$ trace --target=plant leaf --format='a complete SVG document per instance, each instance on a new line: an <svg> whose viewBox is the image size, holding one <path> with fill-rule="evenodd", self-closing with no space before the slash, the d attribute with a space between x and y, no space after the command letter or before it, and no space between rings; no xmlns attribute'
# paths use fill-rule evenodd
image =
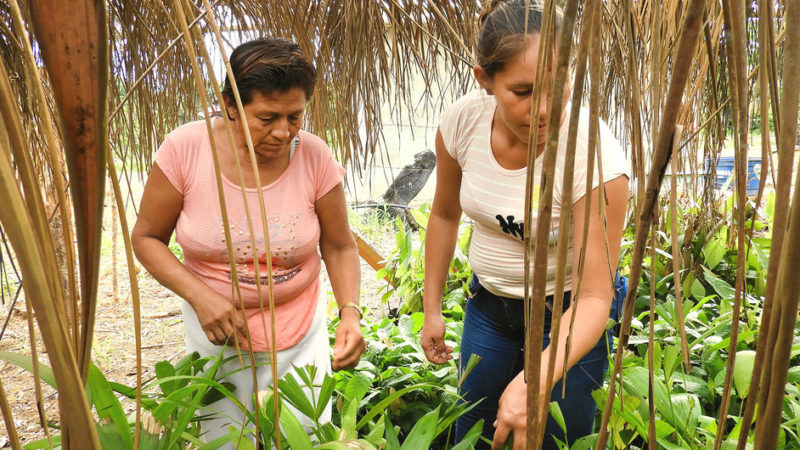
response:
<svg viewBox="0 0 800 450"><path fill-rule="evenodd" d="M740 397L743 399L748 396L755 357L755 351L748 350L737 351L733 373L734 385Z"/></svg>
<svg viewBox="0 0 800 450"><path fill-rule="evenodd" d="M15 365L32 373L33 373L33 359L29 356L12 352L0 351L0 360ZM49 366L45 365L40 362L39 367L40 379L55 389L57 389L55 378L51 368Z"/></svg>
<svg viewBox="0 0 800 450"><path fill-rule="evenodd" d="M388 406L403 395L413 390L421 389L426 386L435 388L437 385L423 384L415 384L396 391L392 393L374 406L361 418L355 428L359 429L366 425L372 418L385 411Z"/></svg>
<svg viewBox="0 0 800 450"><path fill-rule="evenodd" d="M108 420L109 424L98 425L98 435L105 448L133 448L133 444L131 438L130 427L123 409L103 374L94 364L90 364L87 382L87 394L97 413L102 423ZM113 445L106 447L105 443L113 442Z"/></svg>
<svg viewBox="0 0 800 450"><path fill-rule="evenodd" d="M158 379L161 379L175 376L176 372L174 368L170 362L165 360L161 360L155 364L155 372ZM177 387L177 381L172 381L168 382L162 383L161 382L160 387L164 395L167 396L171 394Z"/></svg>
<svg viewBox="0 0 800 450"><path fill-rule="evenodd" d="M725 281L718 277L705 266L701 265L703 269L706 281L708 282L721 298L725 299L729 299L734 297L735 291L733 287Z"/></svg>
<svg viewBox="0 0 800 450"><path fill-rule="evenodd" d="M459 443L450 449L453 450L469 450L474 449L475 445L479 439L483 430L483 419L476 422L470 429Z"/></svg>
<svg viewBox="0 0 800 450"><path fill-rule="evenodd" d="M334 378L327 374L325 374L320 388L318 394L315 413L315 417L318 419L326 409L331 400L333 392L334 392L336 383Z"/></svg>
<svg viewBox="0 0 800 450"><path fill-rule="evenodd" d="M400 450L414 450L431 448L429 447L435 436L436 426L439 415L438 407L429 412L418 421L414 426L400 448Z"/></svg>
<svg viewBox="0 0 800 450"><path fill-rule="evenodd" d="M345 406L341 418L342 439L354 439L357 437L356 416L362 399L371 386L371 382L367 376L360 372L357 373L348 381L344 391L345 401Z"/></svg>
<svg viewBox="0 0 800 450"><path fill-rule="evenodd" d="M707 242L703 249L703 253L705 257L705 264L708 268L713 270L723 259L727 250L725 244L725 236L727 233L724 226L721 230Z"/></svg>
<svg viewBox="0 0 800 450"><path fill-rule="evenodd" d="M550 402L548 409L550 414L561 429L565 434L567 433L565 420L562 412L557 402Z"/></svg>
<svg viewBox="0 0 800 450"><path fill-rule="evenodd" d="M282 433L289 443L290 448L297 450L311 450L313 447L308 434L305 430L300 422L288 407L282 406L280 411L280 415L279 419Z"/></svg>
<svg viewBox="0 0 800 450"><path fill-rule="evenodd" d="M400 449L400 444L398 434L391 422L387 413L383 417L385 428L384 436L386 440L386 449Z"/></svg>
<svg viewBox="0 0 800 450"><path fill-rule="evenodd" d="M318 450L373 450L377 448L368 441L364 439L359 439L357 440L352 440L328 442L315 448Z"/></svg>
<svg viewBox="0 0 800 450"><path fill-rule="evenodd" d="M306 393L291 373L287 373L279 382L279 391L281 395L289 404L293 406L301 413L310 418L314 418L315 414L315 411ZM298 368L297 371L302 370L302 368Z"/></svg>

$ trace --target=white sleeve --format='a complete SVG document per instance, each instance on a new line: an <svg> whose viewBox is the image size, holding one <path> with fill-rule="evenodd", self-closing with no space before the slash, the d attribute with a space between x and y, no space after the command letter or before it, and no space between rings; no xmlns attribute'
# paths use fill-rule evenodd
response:
<svg viewBox="0 0 800 450"><path fill-rule="evenodd" d="M592 181L592 189L597 188L601 183L600 170L602 167L602 180L604 184L622 175L630 176L630 163L621 145L611 130L604 121L600 119L599 126L599 133L597 141L598 148L595 157ZM586 135L579 137L578 142L584 141L584 149L580 152L576 152L576 158L573 185L572 200L573 204L586 195L586 181L588 166L588 119L587 126L581 131L587 131Z"/></svg>
<svg viewBox="0 0 800 450"><path fill-rule="evenodd" d="M461 108L459 107L461 102L457 101L457 102L449 106L440 118L439 129L446 149L448 153L453 159L458 160L457 153L459 134L459 120L461 115L460 112Z"/></svg>

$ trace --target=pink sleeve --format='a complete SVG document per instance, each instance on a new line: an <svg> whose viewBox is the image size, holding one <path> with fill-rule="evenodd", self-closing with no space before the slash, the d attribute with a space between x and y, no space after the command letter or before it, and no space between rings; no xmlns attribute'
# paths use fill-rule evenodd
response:
<svg viewBox="0 0 800 450"><path fill-rule="evenodd" d="M315 173L316 177L315 200L319 199L325 195L341 182L346 170L333 158L330 148L324 142L320 142L320 155Z"/></svg>
<svg viewBox="0 0 800 450"><path fill-rule="evenodd" d="M180 157L178 148L168 135L157 151L155 156L154 161L159 167L176 190L182 194L186 195L186 169L185 165L186 159Z"/></svg>

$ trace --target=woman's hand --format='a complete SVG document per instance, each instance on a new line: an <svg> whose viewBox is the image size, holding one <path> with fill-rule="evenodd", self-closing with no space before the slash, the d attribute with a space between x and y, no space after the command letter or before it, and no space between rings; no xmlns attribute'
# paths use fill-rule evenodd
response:
<svg viewBox="0 0 800 450"><path fill-rule="evenodd" d="M341 319L335 334L335 341L333 349L334 356L332 366L334 370L348 369L357 365L366 347L366 343L362 335L360 327L360 312L353 308L346 308L341 311Z"/></svg>
<svg viewBox="0 0 800 450"><path fill-rule="evenodd" d="M340 183L315 202L315 208L320 224L320 250L336 301L340 306L344 302L359 298L360 288L360 266L358 248L349 224L343 185ZM366 347L360 328L361 313L357 308L348 307L340 310L340 321L335 334L332 368L338 370L351 368L358 364L361 355Z"/></svg>
<svg viewBox="0 0 800 450"><path fill-rule="evenodd" d="M426 314L421 336L420 343L428 360L433 363L438 364L442 364L453 358L451 354L453 349L446 345L444 340L445 334L445 324L442 315Z"/></svg>
<svg viewBox="0 0 800 450"><path fill-rule="evenodd" d="M499 401L497 419L494 424L496 429L493 439L492 450L501 449L503 445L508 439L510 432L514 432L513 450L524 450L526 446L527 393L527 384L524 380L524 375L521 371L505 389ZM540 393L540 404L538 409L540 417L548 413L548 409L550 394Z"/></svg>
<svg viewBox="0 0 800 450"><path fill-rule="evenodd" d="M215 345L233 345L232 337L235 332L240 346L246 346L246 329L241 312L233 307L229 301L214 291L207 288L201 294L193 296L189 302L195 312L208 340Z"/></svg>

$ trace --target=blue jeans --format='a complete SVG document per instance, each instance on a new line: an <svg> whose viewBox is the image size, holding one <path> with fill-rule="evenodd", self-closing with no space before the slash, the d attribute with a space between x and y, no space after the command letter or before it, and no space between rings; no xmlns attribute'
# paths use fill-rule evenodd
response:
<svg viewBox="0 0 800 450"><path fill-rule="evenodd" d="M460 353L460 361L465 365L471 354L479 355L481 360L467 377L461 388L462 401L472 403L484 399L467 413L457 419L455 438L458 443L478 420L483 419L483 436L489 440L493 437L499 399L509 382L524 368L525 325L523 300L495 296L480 285L478 278L474 276L470 285L471 298L467 301ZM613 342L613 332L609 330L600 338L595 346L574 366L568 371L566 379L566 397L562 398L562 381L555 384L550 400L558 402L566 423L567 432L566 436L552 417L548 417L542 449L559 449L552 436L571 445L577 439L592 433L596 408L591 392L603 386L603 375L608 368L608 354ZM616 276L610 318L618 321L627 289L626 277ZM551 307L545 308L543 348L548 345L552 312L552 296L548 296L546 302ZM568 308L570 301L570 292L564 294L564 311ZM568 323L562 322L562 333L568 331ZM489 448L486 444L479 441L476 448Z"/></svg>

